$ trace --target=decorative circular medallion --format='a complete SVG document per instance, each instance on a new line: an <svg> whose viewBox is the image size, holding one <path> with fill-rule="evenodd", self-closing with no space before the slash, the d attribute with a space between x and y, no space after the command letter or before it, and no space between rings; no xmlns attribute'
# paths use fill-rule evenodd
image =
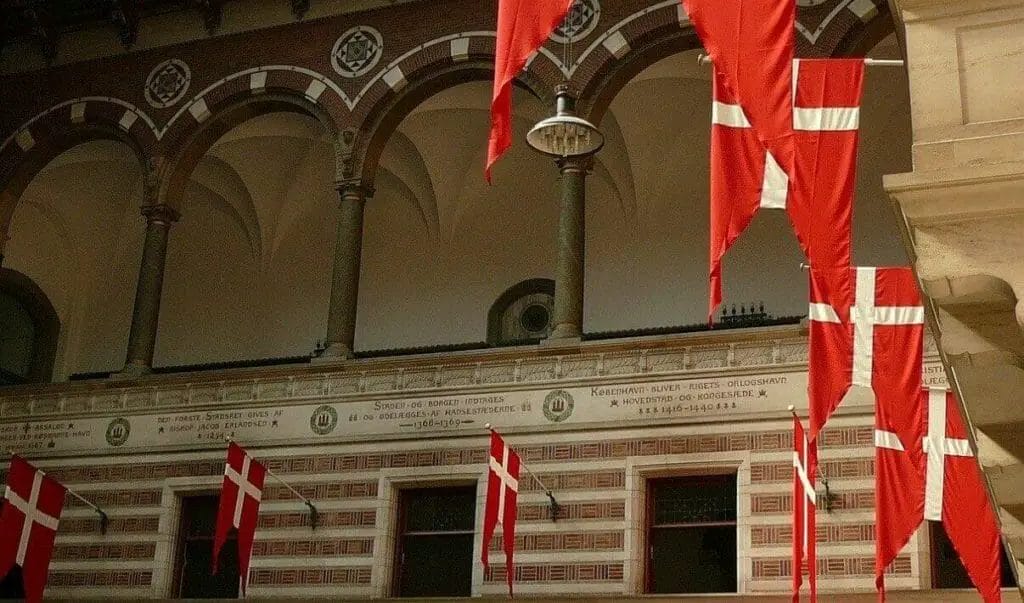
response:
<svg viewBox="0 0 1024 603"><path fill-rule="evenodd" d="M591 34L598 24L601 10L599 0L574 0L569 12L561 24L554 31L551 36L554 41L564 44L569 42L570 36L575 43Z"/></svg>
<svg viewBox="0 0 1024 603"><path fill-rule="evenodd" d="M574 405L574 401L571 395L567 392L563 390L555 390L546 395L543 405L543 411L546 418L550 421L557 423L561 422L570 417L573 411Z"/></svg>
<svg viewBox="0 0 1024 603"><path fill-rule="evenodd" d="M106 442L111 446L118 447L122 445L128 440L130 433L130 424L127 419L119 417L111 421L108 425L105 435Z"/></svg>
<svg viewBox="0 0 1024 603"><path fill-rule="evenodd" d="M326 405L322 405L315 409L311 416L310 423L311 430L317 435L326 435L332 432L338 424L338 416L337 412L333 406Z"/></svg>
<svg viewBox="0 0 1024 603"><path fill-rule="evenodd" d="M147 102L155 108L167 108L177 103L187 93L191 79L191 73L189 68L183 61L176 59L169 59L159 64L152 70L147 78L144 91Z"/></svg>
<svg viewBox="0 0 1024 603"><path fill-rule="evenodd" d="M375 67L383 55L383 40L380 32L369 26L357 26L347 31L338 38L332 50L331 57L332 66L339 75L348 78L356 78L365 74Z"/></svg>

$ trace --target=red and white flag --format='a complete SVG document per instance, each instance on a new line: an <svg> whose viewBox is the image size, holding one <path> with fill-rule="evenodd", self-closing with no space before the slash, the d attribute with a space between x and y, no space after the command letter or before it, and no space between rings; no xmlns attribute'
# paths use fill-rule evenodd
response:
<svg viewBox="0 0 1024 603"><path fill-rule="evenodd" d="M728 249L749 224L759 207L784 207L789 175L793 160L792 109L795 3L775 0L683 0L684 7L713 63L713 88L711 156L711 194L709 268L710 287L709 322L721 300L721 260Z"/></svg>
<svg viewBox="0 0 1024 603"><path fill-rule="evenodd" d="M512 82L525 66L530 56L539 49L568 13L573 0L498 0L497 37L495 55L495 68L491 108L491 121L485 177L490 183L492 166L512 144L511 118Z"/></svg>
<svg viewBox="0 0 1024 603"><path fill-rule="evenodd" d="M488 484L485 505L482 550L482 562L485 570L489 568L489 553L490 543L497 526L502 525L502 542L506 558L505 570L510 595L511 597L514 573L513 557L515 542L515 528L520 467L521 465L519 455L509 447L496 432L491 431L488 465Z"/></svg>
<svg viewBox="0 0 1024 603"><path fill-rule="evenodd" d="M251 555L266 472L265 467L247 454L245 450L230 441L221 492L214 540L212 573L217 574L219 554L232 528L237 529L237 537L240 584L241 591L244 597L247 585Z"/></svg>
<svg viewBox="0 0 1024 603"><path fill-rule="evenodd" d="M852 210L855 191L860 109L863 89L864 59L836 59L794 60L794 80L796 84L793 112L795 162L786 209L802 249L812 266L827 269L848 269L851 265Z"/></svg>
<svg viewBox="0 0 1024 603"><path fill-rule="evenodd" d="M21 568L26 601L35 602L42 600L47 580L48 571L66 491L65 487L15 454L11 459L5 494L6 503L0 515L0 578L7 575L15 564Z"/></svg>
<svg viewBox="0 0 1024 603"><path fill-rule="evenodd" d="M794 471L793 488L793 551L792 594L794 603L798 603L803 571L807 571L811 602L816 602L816 502L815 477L817 470L817 442L809 439L798 417L794 416L794 450L793 461Z"/></svg>
<svg viewBox="0 0 1024 603"><path fill-rule="evenodd" d="M953 393L942 389L927 389L922 392L922 404L927 404L927 430L924 437L925 479L924 519L941 521L970 578L986 603L1001 601L1001 551L1000 528L992 508L978 463L970 446L966 427Z"/></svg>
<svg viewBox="0 0 1024 603"><path fill-rule="evenodd" d="M912 407L920 389L923 351L924 311L916 282L910 268L888 268L860 267L841 270L823 270L812 266L810 271L809 338L809 358L808 373L810 438L814 440L853 384L874 390L878 407L892 405L903 409ZM896 424L911 427L909 422L902 421Z"/></svg>
<svg viewBox="0 0 1024 603"><path fill-rule="evenodd" d="M710 290L709 322L721 300L721 265L723 256L761 208L786 210L803 251L813 266L832 269L851 266L851 236L860 104L863 86L863 60L847 59L794 60L789 72L783 74L795 87L790 107L791 147L783 146L777 151L765 147L754 126L748 105L730 88L726 79L715 65L712 114L711 165L711 229L709 259ZM793 154L788 163L777 158L787 152Z"/></svg>

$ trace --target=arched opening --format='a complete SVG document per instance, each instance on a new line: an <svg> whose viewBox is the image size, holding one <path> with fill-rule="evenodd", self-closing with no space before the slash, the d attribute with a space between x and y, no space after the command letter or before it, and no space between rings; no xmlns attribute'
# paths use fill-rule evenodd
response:
<svg viewBox="0 0 1024 603"><path fill-rule="evenodd" d="M514 145L495 167L493 187L486 184L483 173L488 135L491 88L490 81L466 81L435 93L411 110L397 126L382 149L374 180L377 193L366 205L356 338L357 351L463 344L486 345L488 310L508 285L533 277L553 277L558 213L558 170L552 161L534 152L525 144L525 133L537 120L549 115L550 108L530 92L518 87L513 94Z"/></svg>
<svg viewBox="0 0 1024 603"><path fill-rule="evenodd" d="M51 366L44 379L62 380L74 374L109 373L123 366L144 233L144 222L138 211L142 201L142 172L136 148L119 140L100 139L79 143L55 155L35 173L24 176L24 186L17 198L8 200L13 206L4 254L4 267L25 276L49 303L61 325Z"/></svg>
<svg viewBox="0 0 1024 603"><path fill-rule="evenodd" d="M550 279L535 278L526 280L514 285L501 294L493 304L488 314L487 341L489 345L498 346L532 343L536 343L549 335L552 329L553 298L555 290L555 282Z"/></svg>
<svg viewBox="0 0 1024 603"><path fill-rule="evenodd" d="M708 288L710 86L711 68L697 64L698 48L662 57L638 72L615 93L599 123L608 143L597 155L597 167L588 182L585 330L589 333L703 324L706 320ZM869 67L862 106L857 188L854 210L854 262L866 265L893 265L907 262L882 186L882 175L909 167L910 134L907 83L903 70ZM763 307L773 317L806 315L806 274L799 268L803 258L784 211L762 210L724 258L724 305ZM890 36L870 52L874 57L899 57L894 36Z"/></svg>
<svg viewBox="0 0 1024 603"><path fill-rule="evenodd" d="M60 322L55 309L41 289L25 275L9 269L0 269L0 385L47 382L51 379L60 331Z"/></svg>
<svg viewBox="0 0 1024 603"><path fill-rule="evenodd" d="M277 103L231 108L210 118L212 123L192 140L175 170L166 200L177 205L182 217L170 230L154 366L160 368L278 359L307 359L326 330L338 200L334 185L333 129L300 107Z"/></svg>

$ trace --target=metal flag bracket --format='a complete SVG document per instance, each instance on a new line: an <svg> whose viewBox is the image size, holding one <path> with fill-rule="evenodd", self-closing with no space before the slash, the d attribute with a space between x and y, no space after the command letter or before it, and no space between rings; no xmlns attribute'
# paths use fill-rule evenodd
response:
<svg viewBox="0 0 1024 603"><path fill-rule="evenodd" d="M300 493L293 487L276 474L264 464L266 474L273 478L284 486L308 508L310 515L310 522L311 530L315 530L318 526L319 522L319 514L318 510L312 501ZM236 440L230 435L226 435L225 440L229 443Z"/></svg>
<svg viewBox="0 0 1024 603"><path fill-rule="evenodd" d="M530 476L545 494L549 500L549 504L550 514L552 522L557 522L561 507L554 496L552 490L547 487L531 469L520 459L520 465ZM495 431L489 422L483 426L489 431Z"/></svg>

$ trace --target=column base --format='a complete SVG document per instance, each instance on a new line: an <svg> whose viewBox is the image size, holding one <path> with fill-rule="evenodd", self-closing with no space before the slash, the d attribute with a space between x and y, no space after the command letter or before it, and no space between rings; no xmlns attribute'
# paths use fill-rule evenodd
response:
<svg viewBox="0 0 1024 603"><path fill-rule="evenodd" d="M152 374L152 368L145 364L133 362L130 362L119 372L111 374L110 379L115 380L123 380L141 378Z"/></svg>
<svg viewBox="0 0 1024 603"><path fill-rule="evenodd" d="M579 347L582 341L581 333L579 328L572 325L564 324L557 326L547 338L541 341L540 345L543 347Z"/></svg>
<svg viewBox="0 0 1024 603"><path fill-rule="evenodd" d="M311 364L320 364L335 363L350 360L354 358L354 354L351 348L347 344L339 343L332 343L319 355L311 359Z"/></svg>

